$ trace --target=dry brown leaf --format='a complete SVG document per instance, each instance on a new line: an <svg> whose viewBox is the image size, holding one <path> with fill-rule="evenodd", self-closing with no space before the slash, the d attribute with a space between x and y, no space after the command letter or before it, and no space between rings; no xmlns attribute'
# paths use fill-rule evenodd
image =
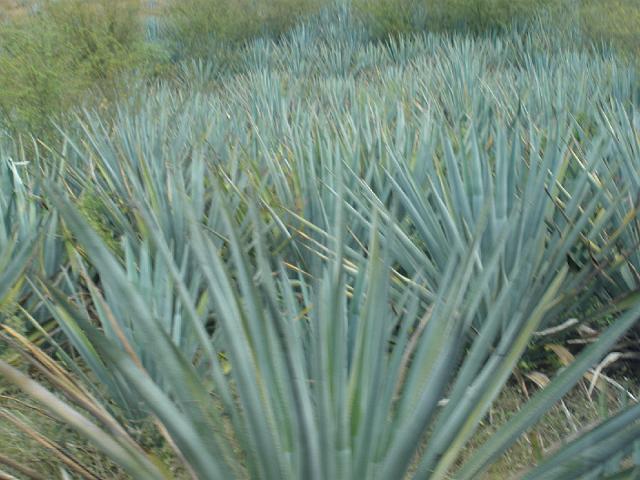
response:
<svg viewBox="0 0 640 480"><path fill-rule="evenodd" d="M545 344L545 349L553 351L559 359L563 366L567 366L571 364L575 359L574 355L566 348L564 346L557 344Z"/></svg>
<svg viewBox="0 0 640 480"><path fill-rule="evenodd" d="M536 384L541 389L545 387L550 381L549 377L543 373L536 371L531 371L533 372L528 372L525 376L530 380Z"/></svg>

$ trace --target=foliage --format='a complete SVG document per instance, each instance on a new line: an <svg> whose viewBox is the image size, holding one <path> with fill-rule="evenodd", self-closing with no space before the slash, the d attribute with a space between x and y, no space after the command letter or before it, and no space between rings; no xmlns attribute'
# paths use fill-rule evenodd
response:
<svg viewBox="0 0 640 480"><path fill-rule="evenodd" d="M23 272L26 268L34 247L37 233L39 228L40 219L28 197L29 194L20 171L25 167L8 156L2 155L0 159L0 208L3 213L0 231L0 269L3 273L0 277L0 311L8 312L13 303L19 295L24 284Z"/></svg>
<svg viewBox="0 0 640 480"><path fill-rule="evenodd" d="M320 22L301 24L277 40L258 38L240 46L221 46L207 59L181 64L177 81L127 84L128 95L109 110L88 109L60 126L60 148L19 149L14 137L0 153L1 205L6 211L0 247L15 266L0 271L0 289L19 283L46 308L55 330L44 329L28 303L20 301L18 311L47 340L46 348L36 348L2 319L3 341L26 356L51 385L50 390L1 359L0 373L88 439L133 478L172 478L171 462L178 461L194 478L477 478L550 410L637 325L640 309L637 293L637 72L608 50L572 48L581 32L567 31L565 43L554 43L541 26L472 36L455 33L406 36L370 43L366 27L344 8L320 13ZM599 334L499 428L472 452L467 447L540 329L557 326L573 316L581 326L599 326ZM638 464L639 406L633 402L593 429L585 429L556 453L541 456L526 478L602 478ZM175 454L165 465L139 443L131 427L151 420ZM45 269L20 252L22 237L55 247Z"/></svg>
<svg viewBox="0 0 640 480"><path fill-rule="evenodd" d="M63 113L86 99L87 89L102 90L101 97L117 87L116 79L125 71L129 71L148 63L158 63L158 57L144 45L144 34L138 9L138 2L127 0L58 0L49 0L33 14L18 17L0 25L0 124L17 131L41 134L51 128L51 117Z"/></svg>
<svg viewBox="0 0 640 480"><path fill-rule="evenodd" d="M589 0L582 0L581 21L586 34L593 40L607 43L611 42L632 60L636 60L640 55L640 32L638 28L640 21L640 4L632 0L616 0L608 2L604 5L600 2Z"/></svg>
<svg viewBox="0 0 640 480"><path fill-rule="evenodd" d="M640 21L640 6L633 0L618 0L605 3L593 0L412 0L355 0L354 6L376 37L423 31L427 29L432 31L455 30L480 32L490 30L501 30L513 28L513 24L526 22L542 15L546 24L553 25L555 32L549 34L558 35L564 29L580 29L585 38L579 44L590 47L594 43L612 44L631 59L636 59L640 42L637 25Z"/></svg>
<svg viewBox="0 0 640 480"><path fill-rule="evenodd" d="M454 30L478 32L494 29L509 29L515 21L529 20L542 13L550 10L551 16L566 16L568 12L564 7L564 1L551 0L403 0L399 3L392 0L357 0L354 4L360 15L370 27L375 36L380 37L422 31L426 29L433 31Z"/></svg>
<svg viewBox="0 0 640 480"><path fill-rule="evenodd" d="M168 3L165 30L179 56L208 57L212 51L220 47L215 45L224 42L240 42L262 35L280 35L304 17L316 12L322 5L321 0L273 0L269 1L231 0L173 0Z"/></svg>

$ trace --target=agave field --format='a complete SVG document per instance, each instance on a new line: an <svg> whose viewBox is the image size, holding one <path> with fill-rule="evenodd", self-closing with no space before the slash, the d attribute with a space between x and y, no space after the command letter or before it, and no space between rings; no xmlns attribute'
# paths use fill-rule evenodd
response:
<svg viewBox="0 0 640 480"><path fill-rule="evenodd" d="M374 42L346 9L333 9L276 40L257 39L239 48L213 48L208 60L183 61L175 78L152 83L130 78L126 96L107 109L80 110L56 125L58 141L51 143L6 134L0 141L0 371L5 391L21 390L78 433L132 479L477 479L578 384L596 379L606 361L636 349L640 311L640 83L637 71L606 49L585 47L575 31L551 36L542 21L501 34L429 33ZM619 410L535 458L517 479L631 479L640 477L640 407L618 384ZM594 333L543 387L531 385L528 400L480 445L468 445L541 331L577 332L581 327ZM99 478L65 448L51 447L60 462L61 478ZM171 454L169 461L141 441L133 425L150 424ZM0 462L24 478L51 478L1 454ZM29 431L19 414L3 407L0 416Z"/></svg>

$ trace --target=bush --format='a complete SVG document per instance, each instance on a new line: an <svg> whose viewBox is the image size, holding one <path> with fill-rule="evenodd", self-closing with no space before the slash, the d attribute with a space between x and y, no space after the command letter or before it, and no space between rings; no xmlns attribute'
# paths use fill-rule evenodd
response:
<svg viewBox="0 0 640 480"><path fill-rule="evenodd" d="M633 59L637 59L640 55L640 3L634 0L611 0L606 3L606 7L600 2L592 0L583 0L581 11L581 22L583 30L588 38L593 41L610 42L616 47L621 50L623 54Z"/></svg>
<svg viewBox="0 0 640 480"><path fill-rule="evenodd" d="M432 30L464 29L478 32L490 29L503 29L515 20L524 20L529 19L545 10L551 13L550 17L556 20L558 25L569 25L577 23L584 33L586 42L610 42L627 54L638 56L640 48L640 4L635 0L615 0L604 3L596 0L579 0L574 2L565 0L355 0L356 9L376 36L394 35L427 29ZM576 12L581 19L577 22Z"/></svg>
<svg viewBox="0 0 640 480"><path fill-rule="evenodd" d="M426 28L428 15L426 10L422 1L410 0L355 0L354 4L357 14L369 28L374 37L382 37L390 35L397 35L419 31Z"/></svg>
<svg viewBox="0 0 640 480"><path fill-rule="evenodd" d="M72 71L77 70L70 57L64 54L64 50L60 45L58 33L47 22L30 20L4 27L0 35L2 46L0 53L0 109L2 113L0 120L4 126L13 130L28 131L39 131L48 122L47 118L51 112L58 112L71 103L75 92L87 86L83 75L68 75ZM38 34L33 34L36 26Z"/></svg>
<svg viewBox="0 0 640 480"><path fill-rule="evenodd" d="M136 1L128 0L61 0L47 2L37 13L16 18L0 26L0 123L11 130L41 133L49 127L51 116L61 113L82 100L89 88L96 87L104 92L117 87L117 79L122 72L140 66L147 61L149 51L145 46L141 19Z"/></svg>
<svg viewBox="0 0 640 480"><path fill-rule="evenodd" d="M369 26L375 36L395 35L428 29L437 31L452 29L464 29L476 31L505 27L514 20L530 18L543 9L562 4L556 0L399 0L356 0L355 5L360 15Z"/></svg>
<svg viewBox="0 0 640 480"><path fill-rule="evenodd" d="M79 64L86 64L93 79L110 79L125 68L130 66L134 55L139 53L143 33L138 2L127 0L65 0L48 3L45 14L61 33L62 40L68 42L68 46L74 45L69 52Z"/></svg>
<svg viewBox="0 0 640 480"><path fill-rule="evenodd" d="M316 12L323 3L318 0L274 0L270 1L232 0L175 0L167 7L168 35L183 56L205 57L209 55L216 42L233 43L242 41L262 34L279 35L295 24L301 17Z"/></svg>

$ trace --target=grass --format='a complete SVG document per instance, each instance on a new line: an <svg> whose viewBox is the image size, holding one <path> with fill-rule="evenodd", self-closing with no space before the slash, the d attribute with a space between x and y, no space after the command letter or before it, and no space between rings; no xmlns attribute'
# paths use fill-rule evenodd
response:
<svg viewBox="0 0 640 480"><path fill-rule="evenodd" d="M5 389L0 397L0 454L5 456L22 465L27 466L44 478L59 478L62 466L70 473L78 475L83 467L97 478L124 480L131 478L125 472L71 428L50 415L28 397L18 392ZM179 480L190 478L178 462L172 457L174 454L159 437L154 425L150 423L139 426L140 443L159 457L167 464L173 463L172 478ZM3 465L0 459L0 470L13 470ZM19 470L13 474L20 475ZM79 474L85 478L87 474Z"/></svg>
<svg viewBox="0 0 640 480"><path fill-rule="evenodd" d="M112 478L116 480L128 478L119 468L103 456L74 431L46 412L42 407L20 392L5 385L0 385L0 454L39 474L41 478L57 478L60 474L60 468L71 459L74 465L85 467L100 478ZM0 459L0 471L7 469ZM27 475L27 472L13 471L17 475Z"/></svg>
<svg viewBox="0 0 640 480"><path fill-rule="evenodd" d="M66 425L53 418L29 397L18 391L5 388L0 395L0 452L23 465L28 465L49 479L58 476L61 461L47 448L19 429L2 414L7 411L16 416L33 431L50 440L98 477L113 480L124 480L129 478L124 472ZM508 478L533 465L537 458L580 429L616 412L622 405L619 398L609 393L603 401L603 395L596 393L591 397L586 394L587 385L582 383L563 398L563 403L546 414L533 430L520 438L517 443L506 452L503 457L486 472L482 478L487 479ZM496 400L494 405L469 444L463 457L470 455L477 447L481 445L522 406L528 395L536 386L529 385L526 392L518 382L512 381ZM181 480L190 478L173 457L173 453L161 439L152 424L143 425L140 433L143 444L167 462L175 465L172 474L174 479ZM632 390L639 390L635 385Z"/></svg>
<svg viewBox="0 0 640 480"><path fill-rule="evenodd" d="M563 444L580 430L598 422L614 413L624 404L617 395L611 395L611 392L602 394L597 392L590 397L587 393L588 384L582 382L562 399L562 404L557 405L543 417L536 427L520 438L516 444L504 453L502 458L487 471L484 478L509 478L529 468L545 454ZM499 396L476 436L470 441L469 452L471 452L485 441L522 406L529 392L524 392L521 386L514 381L508 389ZM529 385L532 394L538 387ZM637 396L637 386L633 386L634 392Z"/></svg>

